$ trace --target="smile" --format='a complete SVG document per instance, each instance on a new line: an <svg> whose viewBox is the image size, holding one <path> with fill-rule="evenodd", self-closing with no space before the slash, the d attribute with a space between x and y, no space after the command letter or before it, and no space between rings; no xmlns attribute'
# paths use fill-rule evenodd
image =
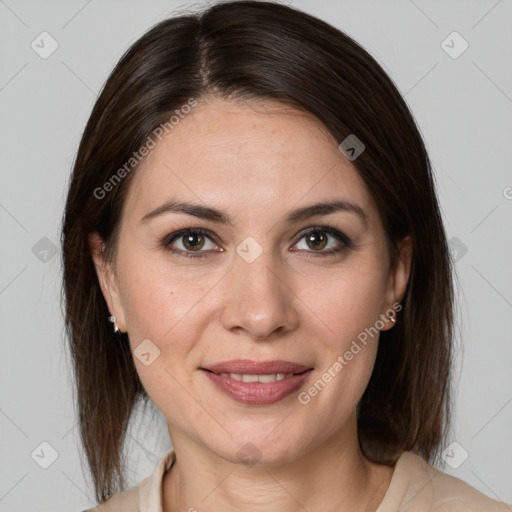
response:
<svg viewBox="0 0 512 512"><path fill-rule="evenodd" d="M260 374L216 373L202 368L202 372L214 386L216 390L236 401L248 405L270 405L278 402L300 388L314 369L309 369L297 374L292 373Z"/></svg>
<svg viewBox="0 0 512 512"><path fill-rule="evenodd" d="M247 382L245 383L255 382L268 383L273 382L277 380L282 380L286 378L291 377L295 374L291 373L287 374L282 373L272 374L248 374L226 373L221 373L218 375L225 377L229 377L238 381Z"/></svg>

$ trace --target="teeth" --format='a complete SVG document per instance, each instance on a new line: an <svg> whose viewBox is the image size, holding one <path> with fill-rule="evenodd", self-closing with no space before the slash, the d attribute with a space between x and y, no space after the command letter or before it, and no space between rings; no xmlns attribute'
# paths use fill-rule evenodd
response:
<svg viewBox="0 0 512 512"><path fill-rule="evenodd" d="M235 380L249 383L258 382L265 383L269 383L273 382L277 380L282 380L286 378L290 377L294 375L293 373L286 374L282 373L274 374L265 374L253 375L247 374L221 373L220 375L224 377L229 377Z"/></svg>

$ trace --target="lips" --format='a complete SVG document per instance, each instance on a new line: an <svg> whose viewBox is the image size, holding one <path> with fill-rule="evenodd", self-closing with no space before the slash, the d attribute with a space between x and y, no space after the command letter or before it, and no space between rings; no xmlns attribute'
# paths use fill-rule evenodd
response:
<svg viewBox="0 0 512 512"><path fill-rule="evenodd" d="M299 389L305 383L314 368L293 362L280 360L270 361L239 360L226 361L201 368L203 373L216 388L234 400L247 405L270 405L278 402Z"/></svg>
<svg viewBox="0 0 512 512"><path fill-rule="evenodd" d="M299 374L312 368L301 364L283 360L263 361L256 361L245 359L236 359L205 366L201 368L217 374L225 373L230 374L261 375L262 374L276 374L280 373L287 374Z"/></svg>

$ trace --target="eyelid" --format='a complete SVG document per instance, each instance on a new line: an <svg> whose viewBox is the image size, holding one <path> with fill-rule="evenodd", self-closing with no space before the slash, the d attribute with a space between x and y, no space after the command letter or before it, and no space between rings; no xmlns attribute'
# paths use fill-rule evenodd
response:
<svg viewBox="0 0 512 512"><path fill-rule="evenodd" d="M210 231L206 229L202 228L188 227L184 227L186 228L179 229L167 235L163 240L164 244L165 242L169 243L173 240L188 233L192 233L201 234L205 235L215 240L216 236Z"/></svg>
<svg viewBox="0 0 512 512"><path fill-rule="evenodd" d="M347 248L348 247L352 248L354 244L350 237L338 229L327 225L320 225L302 230L298 233L298 238L294 245L301 239L305 236L317 232L327 233L344 244ZM318 251L316 252L320 253L323 251ZM328 252L327 250L323 252Z"/></svg>
<svg viewBox="0 0 512 512"><path fill-rule="evenodd" d="M184 236L188 233L192 233L207 236L215 245L219 245L217 238L210 230L202 228L195 228L191 227L189 228L183 228L173 232L165 237L162 242L165 248L173 252L176 252L182 254L199 254L204 253L206 254L211 251L184 251L181 249L169 249L171 242ZM221 247L220 252L225 251Z"/></svg>

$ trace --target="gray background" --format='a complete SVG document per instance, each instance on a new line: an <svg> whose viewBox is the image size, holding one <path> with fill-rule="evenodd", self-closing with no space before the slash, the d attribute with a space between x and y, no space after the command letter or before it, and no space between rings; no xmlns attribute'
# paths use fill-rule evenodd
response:
<svg viewBox="0 0 512 512"><path fill-rule="evenodd" d="M67 512L93 506L90 483L82 472L67 355L63 348L63 324L60 303L61 255L50 250L59 244L59 229L68 178L79 140L101 85L123 52L150 26L185 6L198 7L204 3L83 0L60 2L0 0L0 36L2 63L0 72L1 152L0 226L2 230L0 290L1 373L0 400L0 511L46 510ZM462 479L488 495L512 503L512 340L512 226L511 118L512 110L512 0L494 0L441 2L421 0L372 1L297 0L289 3L336 25L362 44L388 71L413 111L427 144L436 175L438 191L458 273L458 315L459 333L457 341L455 423L447 458L456 469L446 465L445 471ZM171 447L163 419L158 411L153 420L140 417L129 436L130 483L136 483L152 472L159 457ZM467 50L455 59L442 48L442 41L455 30L470 44ZM50 33L60 46L45 60L30 45L44 30ZM453 52L461 48L461 40L447 41ZM46 470L39 465L51 462L51 453L58 457Z"/></svg>

